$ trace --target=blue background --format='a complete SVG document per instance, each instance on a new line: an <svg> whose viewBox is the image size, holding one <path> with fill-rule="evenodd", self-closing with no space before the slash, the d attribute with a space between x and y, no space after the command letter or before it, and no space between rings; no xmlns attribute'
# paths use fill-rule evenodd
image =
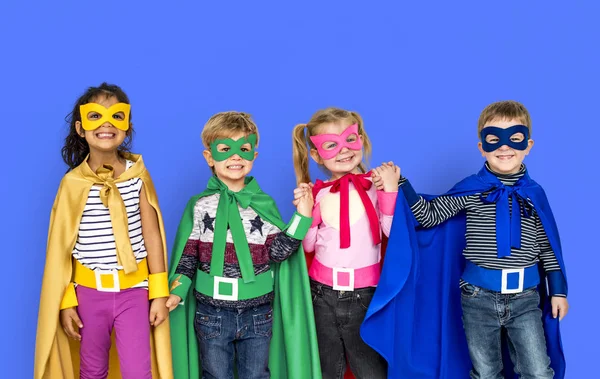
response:
<svg viewBox="0 0 600 379"><path fill-rule="evenodd" d="M261 133L260 153L253 172L265 191L275 196L285 219L292 214L291 199L295 181L291 158L291 129L296 123L308 121L314 111L331 105L358 111L364 118L366 129L374 145L373 163L393 159L420 192L441 193L484 163L477 149L476 121L484 106L497 100L514 99L523 102L532 113L535 145L526 162L533 178L545 187L559 225L570 282L571 312L563 322L563 340L568 362L568 378L589 378L597 369L599 329L597 325L598 231L598 204L594 182L599 135L597 110L600 97L597 4L507 1L419 2L322 1L264 2L193 2L170 6L148 2L36 2L22 0L0 4L0 105L2 125L2 221L2 287L3 294L1 377L30 378L32 374L37 314L50 209L60 180L66 169L59 154L67 128L63 121L76 99L88 87L106 81L122 86L131 98L135 128L134 151L142 153L155 181L171 244L187 198L203 189L210 173L203 159L199 132L211 114L232 109L252 113Z"/></svg>

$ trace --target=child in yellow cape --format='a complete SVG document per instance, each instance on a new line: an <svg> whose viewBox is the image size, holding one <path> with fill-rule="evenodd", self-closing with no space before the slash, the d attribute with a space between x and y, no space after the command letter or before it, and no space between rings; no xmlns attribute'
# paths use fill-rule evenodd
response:
<svg viewBox="0 0 600 379"><path fill-rule="evenodd" d="M133 132L130 120L130 105L127 96L119 87L104 83L98 87L91 87L78 100L70 117L70 131L61 152L70 170L62 179L51 213L46 260L40 302L36 345L34 379L109 378L139 379L144 378L173 379L172 369L168 309L165 304L169 293L166 269L167 261L164 225L153 183L140 155L130 154L129 149Z"/></svg>

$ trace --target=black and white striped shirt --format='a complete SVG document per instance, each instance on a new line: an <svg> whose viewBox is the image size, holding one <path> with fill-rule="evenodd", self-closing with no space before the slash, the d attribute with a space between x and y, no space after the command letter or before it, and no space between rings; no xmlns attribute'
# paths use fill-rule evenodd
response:
<svg viewBox="0 0 600 379"><path fill-rule="evenodd" d="M419 223L425 228L436 226L463 211L466 213L466 246L463 252L465 258L480 267L491 269L509 269L530 267L541 261L546 272L561 270L559 265L537 213L528 200L526 205L519 199L521 218L521 248L511 248L511 255L499 259L496 241L496 203L483 203L480 194L476 194L464 196L440 196L428 202L423 197L418 195L406 179L402 179L399 184L410 204L411 210ZM494 173L504 185L514 185L525 173L526 169L523 164L518 174L504 175ZM532 210L530 217L524 217L524 206ZM508 204L512 209L512 200Z"/></svg>
<svg viewBox="0 0 600 379"><path fill-rule="evenodd" d="M93 270L99 269L104 270L117 269L124 269L117 264L116 246L110 216L109 209L103 205L100 196L101 185L94 185L90 190L80 223L79 230L76 243L72 253L74 258L78 260L84 266ZM143 183L139 177L116 184L126 207L131 245L135 256L138 263L147 256L142 233L142 225L139 205L140 193ZM126 170L133 166L134 162L127 160ZM147 282L143 282L133 287L147 287Z"/></svg>

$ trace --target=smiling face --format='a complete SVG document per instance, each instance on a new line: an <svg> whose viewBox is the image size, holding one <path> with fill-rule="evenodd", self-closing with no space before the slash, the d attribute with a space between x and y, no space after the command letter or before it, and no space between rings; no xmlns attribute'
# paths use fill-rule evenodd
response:
<svg viewBox="0 0 600 379"><path fill-rule="evenodd" d="M90 154L116 152L123 142L127 135L127 131L115 127L110 121L113 119L115 123L120 125L130 117L126 115L124 110L122 110L110 115L109 119L95 129L91 130L84 129L82 122L78 121L75 124L78 134L84 137L89 146ZM107 109L114 105L119 103L118 99L113 96L99 96L91 99L90 103L98 104ZM103 117L99 112L93 110L81 114L82 120L85 119L84 123L92 124Z"/></svg>
<svg viewBox="0 0 600 379"><path fill-rule="evenodd" d="M517 130L509 136L506 136L507 140L498 135L491 133L487 133L490 129L486 130L486 128L497 128L501 130L505 130L523 124L519 120L513 119L494 119L487 122L483 127L481 135L486 143L486 147L480 140L478 147L483 157L485 157L492 171L502 174L513 174L518 172L525 157L529 152L534 143L533 140L527 138L526 130L522 132ZM496 149L492 151L493 145L497 145Z"/></svg>
<svg viewBox="0 0 600 379"><path fill-rule="evenodd" d="M322 164L332 175L332 180L335 180L349 173L355 173L359 172L359 166L363 159L362 142L361 137L358 133L356 124L351 124L348 122L338 122L334 123L325 123L318 126L319 133L311 138L317 149L311 149L311 156L318 164Z"/></svg>
<svg viewBox="0 0 600 379"><path fill-rule="evenodd" d="M211 146L211 150L205 150L203 154L209 166L213 168L215 174L231 191L239 191L244 185L244 179L250 172L253 166L253 163L258 153L254 149L254 145L257 136L253 134L249 136L243 132L238 132L226 139L217 139Z"/></svg>

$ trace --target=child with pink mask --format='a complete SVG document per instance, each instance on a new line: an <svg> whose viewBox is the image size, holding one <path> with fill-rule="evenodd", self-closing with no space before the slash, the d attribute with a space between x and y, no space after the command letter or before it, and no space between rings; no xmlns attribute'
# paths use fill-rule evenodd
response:
<svg viewBox="0 0 600 379"><path fill-rule="evenodd" d="M387 236L391 226L398 188L399 168L390 163L368 172L363 157L370 157L371 144L364 128L362 119L357 113L336 108L328 108L316 112L308 123L296 125L293 134L293 150L295 171L299 187L311 187L314 198L313 223L302 244L307 254L313 255L309 270L323 379L341 378L348 363L354 375L359 379L365 378L376 379L387 377L386 361L360 338L360 327L379 280L381 268L381 249L382 233ZM325 182L318 180L312 186L309 171L309 156L331 177ZM384 185L380 191L373 184L374 177Z"/></svg>

